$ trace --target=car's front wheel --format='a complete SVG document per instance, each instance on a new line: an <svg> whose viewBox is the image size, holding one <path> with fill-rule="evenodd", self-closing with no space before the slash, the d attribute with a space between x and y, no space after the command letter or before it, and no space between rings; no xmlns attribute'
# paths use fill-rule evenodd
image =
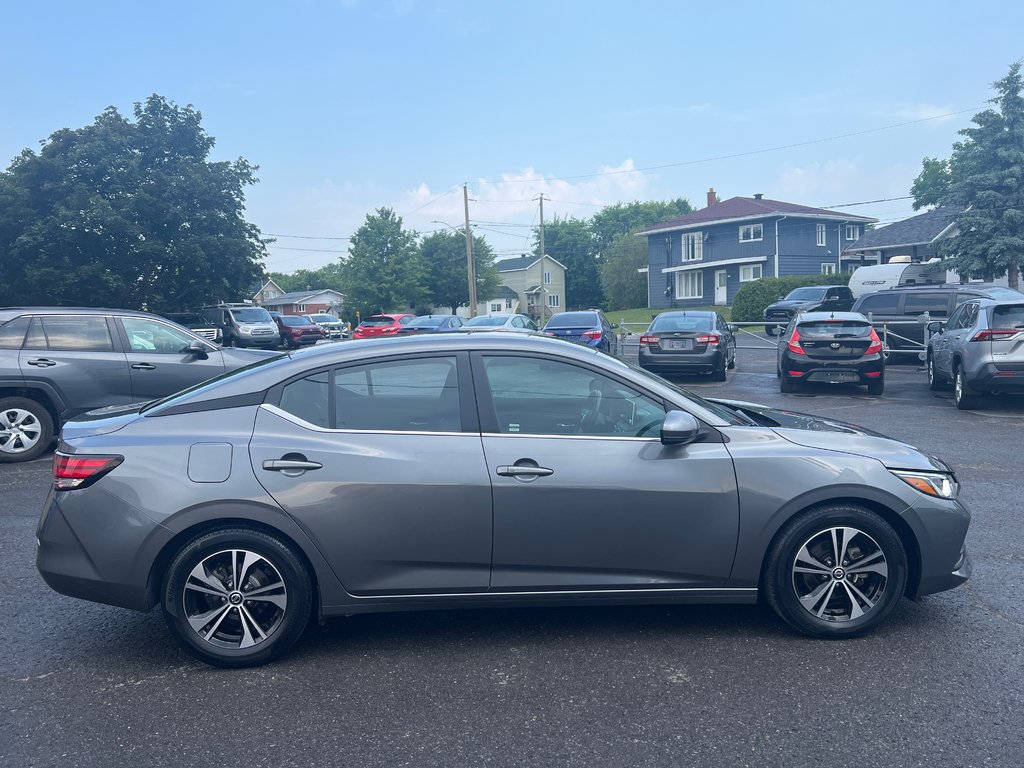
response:
<svg viewBox="0 0 1024 768"><path fill-rule="evenodd" d="M313 588L311 579L302 561L290 546L275 536L250 528L230 528L207 533L188 542L174 557L167 571L163 592L163 607L167 624L197 656L211 664L224 667L246 667L264 663L288 650L303 632L311 611Z"/></svg>
<svg viewBox="0 0 1024 768"><path fill-rule="evenodd" d="M54 430L53 420L46 408L35 400L21 397L0 398L0 463L28 461L37 457L48 448L53 438Z"/></svg>
<svg viewBox="0 0 1024 768"><path fill-rule="evenodd" d="M870 631L890 614L905 590L908 574L907 558L902 542L892 527L877 513L855 505L833 504L813 509L795 518L784 526L769 548L762 580L762 591L768 602L780 617L804 634L824 638L852 637Z"/></svg>

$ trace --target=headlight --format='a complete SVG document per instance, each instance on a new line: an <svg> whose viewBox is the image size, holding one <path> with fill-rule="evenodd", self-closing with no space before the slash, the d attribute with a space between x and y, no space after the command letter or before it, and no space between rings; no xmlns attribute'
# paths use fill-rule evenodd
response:
<svg viewBox="0 0 1024 768"><path fill-rule="evenodd" d="M924 472L899 471L891 470L894 475L924 494L940 498L951 499L956 498L958 491L958 485L952 476L948 474Z"/></svg>

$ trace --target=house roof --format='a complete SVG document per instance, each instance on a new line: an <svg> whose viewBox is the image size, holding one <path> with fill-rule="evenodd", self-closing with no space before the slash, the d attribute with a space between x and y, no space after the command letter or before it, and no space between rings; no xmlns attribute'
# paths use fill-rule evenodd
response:
<svg viewBox="0 0 1024 768"><path fill-rule="evenodd" d="M946 234L953 224L956 216L962 209L955 206L946 206L937 208L919 215L867 232L857 241L846 248L847 251L870 251L899 246L920 245L930 244Z"/></svg>
<svg viewBox="0 0 1024 768"><path fill-rule="evenodd" d="M518 299L518 294L508 286L500 285L492 298L509 299Z"/></svg>
<svg viewBox="0 0 1024 768"><path fill-rule="evenodd" d="M309 302L316 297L329 293L339 297L339 300L344 298L344 294L332 289L320 289L307 291L283 293L279 296L269 299L264 300L264 306L280 306L292 304L303 304Z"/></svg>
<svg viewBox="0 0 1024 768"><path fill-rule="evenodd" d="M542 259L539 256L528 254L520 257L495 261L495 267L499 273L526 270ZM565 269L565 266L549 255L546 255L546 258Z"/></svg>
<svg viewBox="0 0 1024 768"><path fill-rule="evenodd" d="M279 286L271 279L269 278L261 282L255 282L250 285L249 290L249 296L255 296L269 286L273 285L277 290L281 290Z"/></svg>
<svg viewBox="0 0 1024 768"><path fill-rule="evenodd" d="M662 232L688 228L701 225L783 215L830 219L842 221L872 223L878 219L780 201L750 197L734 197L702 209L658 224L648 229L639 231L636 235L648 235Z"/></svg>

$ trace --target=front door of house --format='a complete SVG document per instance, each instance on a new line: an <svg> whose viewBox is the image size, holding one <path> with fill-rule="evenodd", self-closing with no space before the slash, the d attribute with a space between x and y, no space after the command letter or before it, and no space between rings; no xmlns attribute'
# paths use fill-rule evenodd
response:
<svg viewBox="0 0 1024 768"><path fill-rule="evenodd" d="M727 305L727 270L717 270L715 273L715 306Z"/></svg>

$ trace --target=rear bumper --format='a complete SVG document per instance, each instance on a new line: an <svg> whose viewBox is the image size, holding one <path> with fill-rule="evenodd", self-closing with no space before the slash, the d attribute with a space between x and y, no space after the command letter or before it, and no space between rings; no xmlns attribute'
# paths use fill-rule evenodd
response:
<svg viewBox="0 0 1024 768"><path fill-rule="evenodd" d="M968 385L976 389L987 392L1024 393L1024 367L1018 364L1001 367L994 363L987 363L969 377Z"/></svg>
<svg viewBox="0 0 1024 768"><path fill-rule="evenodd" d="M653 352L641 345L638 354L638 362L641 367L655 373L697 374L702 373L710 373L725 366L725 362L722 350L717 348L713 350L700 353L672 352Z"/></svg>
<svg viewBox="0 0 1024 768"><path fill-rule="evenodd" d="M804 356L798 356L786 353L781 362L781 370L783 375L795 380L817 383L846 383L867 384L884 379L885 360L881 355L873 355L857 360L826 361L819 359L808 359Z"/></svg>

